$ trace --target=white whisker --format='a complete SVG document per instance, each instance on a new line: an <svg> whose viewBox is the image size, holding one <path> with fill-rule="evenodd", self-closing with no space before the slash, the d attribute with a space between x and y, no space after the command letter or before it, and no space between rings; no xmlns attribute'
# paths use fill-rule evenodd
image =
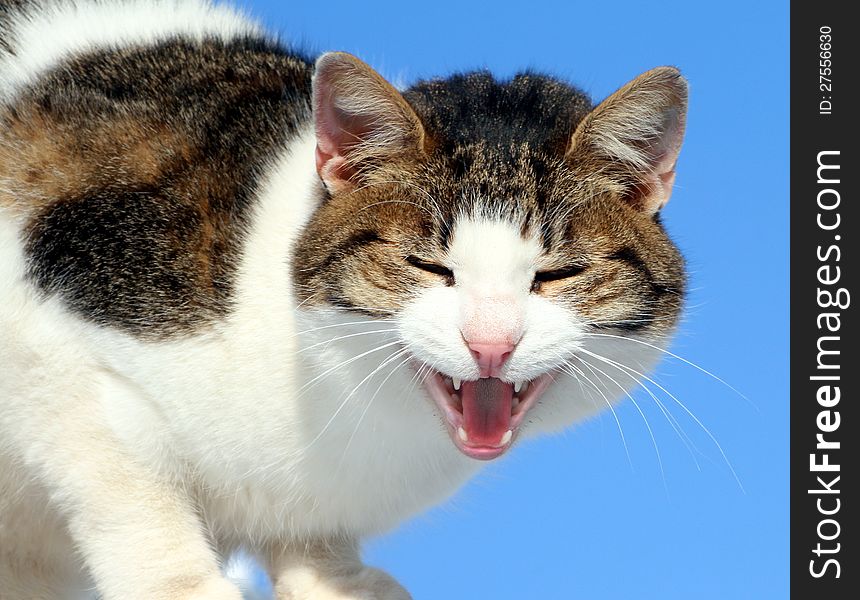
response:
<svg viewBox="0 0 860 600"><path fill-rule="evenodd" d="M640 340L633 338L608 334L588 333L584 335L595 337L603 337L623 340L638 343L659 351L684 363L698 370L724 385L748 402L759 412L759 408L742 393L724 380L711 372L696 364L682 357L656 345Z"/></svg>
<svg viewBox="0 0 860 600"><path fill-rule="evenodd" d="M397 370L411 359L411 356L406 356L408 357L393 367L386 377L382 381L367 403L358 420L344 448L342 455L335 473L339 471L347 452L367 413L382 388L385 384ZM408 349L403 349L396 353L387 361L379 366L380 368L389 362L396 360L404 355L409 353Z"/></svg>
<svg viewBox="0 0 860 600"><path fill-rule="evenodd" d="M649 387L625 371L619 369L619 371L629 377L647 392L661 411L665 418L689 452L697 470L701 471L701 466L694 452L702 453L693 442L683 429L675 417Z"/></svg>
<svg viewBox="0 0 860 600"><path fill-rule="evenodd" d="M320 346L328 345L341 340L360 336L383 333L397 333L399 329L382 329L380 330L375 330L355 333L339 336L316 343L302 348L295 353L298 354Z"/></svg>
<svg viewBox="0 0 860 600"><path fill-rule="evenodd" d="M345 323L336 323L304 330L297 332L292 335L296 336L331 328L355 325L375 324L382 323L391 323L396 321L392 319L367 319L367 320L347 322Z"/></svg>
<svg viewBox="0 0 860 600"><path fill-rule="evenodd" d="M708 436L718 449L741 490L745 493L745 489L724 450L715 437L696 415L689 410L686 405L664 387L649 377L627 366L583 349L583 352L601 361L629 371L634 374L648 381L665 393L685 411L699 426Z"/></svg>
<svg viewBox="0 0 860 600"><path fill-rule="evenodd" d="M323 436L339 414L362 385L371 378L385 366L398 358L403 350L399 350L389 355L385 360L366 376L351 390L338 407L321 430L310 443L305 446L303 452L308 450L312 446Z"/></svg>
<svg viewBox="0 0 860 600"><path fill-rule="evenodd" d="M378 351L401 343L400 340L395 340L362 353L356 356L350 358L326 370L309 381L296 391L297 394L296 399L300 398L302 392L311 386L316 382L328 375L334 371L343 367L363 357Z"/></svg>
<svg viewBox="0 0 860 600"><path fill-rule="evenodd" d="M630 468L633 470L633 465L624 433L618 416L611 403L606 396L591 379L587 377L583 371L571 363L559 356L564 362L562 369L568 372L568 374L577 379L581 377L594 388L595 391L601 396L614 417ZM573 372L567 371L567 368L572 369Z"/></svg>
<svg viewBox="0 0 860 600"><path fill-rule="evenodd" d="M690 454L693 461L696 466L697 470L701 471L701 466L694 452L702 453L686 433L677 420L664 404L653 392L649 387L633 376L628 372L616 367L620 373L631 379L636 385L641 387L649 394L681 441L685 446Z"/></svg>
<svg viewBox="0 0 860 600"><path fill-rule="evenodd" d="M655 436L646 416L644 412L629 392L616 380L603 370L591 364L582 357L576 356L586 367L603 375L613 383L629 398L640 415L643 419L647 430L654 446L657 459L664 486L668 494L668 490L662 458L659 449Z"/></svg>

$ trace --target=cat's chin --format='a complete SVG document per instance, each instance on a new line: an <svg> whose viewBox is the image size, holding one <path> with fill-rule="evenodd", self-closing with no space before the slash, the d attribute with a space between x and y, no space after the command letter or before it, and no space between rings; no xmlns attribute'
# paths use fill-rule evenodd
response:
<svg viewBox="0 0 860 600"><path fill-rule="evenodd" d="M479 460L492 460L504 454L513 444L529 410L533 407L552 380L552 373L547 373L529 381L513 383L490 377L472 381L461 381L434 370L425 380L425 386L441 412L447 429L453 443L466 456Z"/></svg>

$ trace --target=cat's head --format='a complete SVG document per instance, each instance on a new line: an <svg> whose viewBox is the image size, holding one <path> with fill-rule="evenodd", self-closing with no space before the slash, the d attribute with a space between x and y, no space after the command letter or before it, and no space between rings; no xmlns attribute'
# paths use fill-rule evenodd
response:
<svg viewBox="0 0 860 600"><path fill-rule="evenodd" d="M559 427L588 412L581 399L588 396L595 407L620 396L675 327L681 308L685 283L682 258L660 225L659 212L670 196L685 125L687 85L676 69L664 67L642 74L594 108L584 94L557 80L527 72L501 83L483 71L420 83L401 94L363 62L347 54L329 53L318 59L314 81L314 112L317 140L316 167L328 193L297 244L296 288L300 301L394 320L403 348L409 350L454 444L468 456L485 460L501 455L524 428ZM589 382L596 390L585 397Z"/></svg>

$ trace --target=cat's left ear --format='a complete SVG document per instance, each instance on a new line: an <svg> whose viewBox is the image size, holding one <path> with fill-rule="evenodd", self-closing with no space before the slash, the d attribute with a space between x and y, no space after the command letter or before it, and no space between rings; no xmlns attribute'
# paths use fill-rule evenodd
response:
<svg viewBox="0 0 860 600"><path fill-rule="evenodd" d="M340 51L323 54L317 61L313 82L313 108L317 141L316 154L316 167L321 178L332 192L348 191L361 181L362 176L380 165L422 152L425 137L424 128L415 112L399 92L371 67L352 55Z"/></svg>
<svg viewBox="0 0 860 600"><path fill-rule="evenodd" d="M572 163L583 162L613 175L625 188L627 198L638 208L652 215L664 206L670 197L675 177L675 167L684 136L687 106L688 86L678 70L672 67L660 67L640 75L603 101L580 122L573 135L566 156Z"/></svg>

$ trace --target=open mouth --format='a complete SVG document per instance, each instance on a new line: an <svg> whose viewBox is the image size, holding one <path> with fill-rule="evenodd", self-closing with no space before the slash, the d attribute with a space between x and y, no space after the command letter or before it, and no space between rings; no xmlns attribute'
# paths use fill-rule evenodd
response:
<svg viewBox="0 0 860 600"><path fill-rule="evenodd" d="M475 381L462 381L435 371L425 382L432 397L443 413L450 436L459 450L471 458L482 460L491 460L503 454L512 444L528 412L551 381L551 376L547 373L531 381L509 382L493 377L482 378Z"/></svg>

